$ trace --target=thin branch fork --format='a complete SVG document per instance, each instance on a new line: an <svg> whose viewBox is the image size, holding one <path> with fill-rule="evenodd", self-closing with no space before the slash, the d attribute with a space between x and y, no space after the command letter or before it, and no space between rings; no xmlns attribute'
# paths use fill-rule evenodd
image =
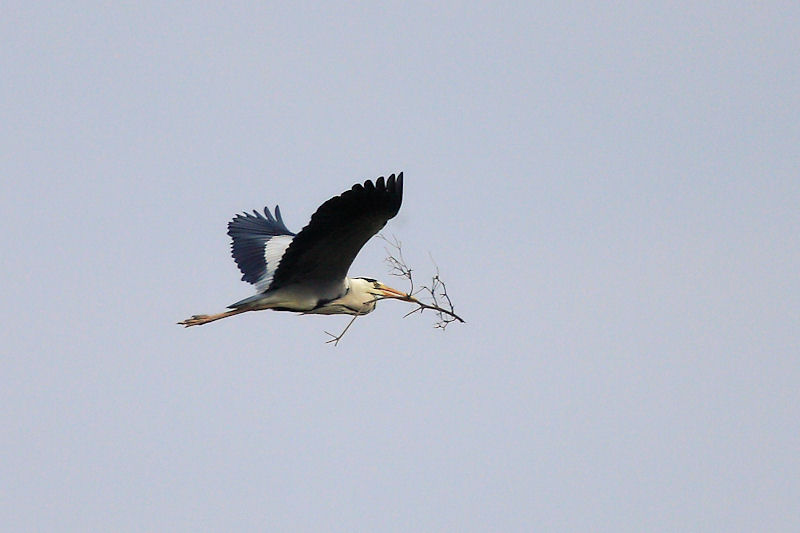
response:
<svg viewBox="0 0 800 533"><path fill-rule="evenodd" d="M413 271L407 264L402 252L402 243L393 235L391 239L381 234L377 235L388 244L386 250L387 254L386 262L390 268L390 275L408 280L410 287L406 297L398 299L416 304L418 307L403 316L406 317L417 312L421 314L426 310L432 310L437 314L438 320L434 327L444 329L451 323L456 321L466 323L463 319L455 313L453 303L447 292L446 284L440 277L438 266L434 276L432 276L430 286L423 285L415 291L414 286ZM430 299L431 303L420 301L415 294L426 293Z"/></svg>
<svg viewBox="0 0 800 533"><path fill-rule="evenodd" d="M419 306L405 315L404 318L418 312L422 313L425 310L432 310L439 314L439 322L434 326L443 329L450 323L454 321L465 323L463 319L454 312L452 302L446 290L446 286L437 273L432 279L432 287L423 286L421 290L428 292L433 300L433 305L424 303L412 295L408 295L408 297L400 300L414 303ZM438 298L439 297L443 298L449 308L445 308L439 305ZM440 286L442 291L438 293L438 297L436 291Z"/></svg>

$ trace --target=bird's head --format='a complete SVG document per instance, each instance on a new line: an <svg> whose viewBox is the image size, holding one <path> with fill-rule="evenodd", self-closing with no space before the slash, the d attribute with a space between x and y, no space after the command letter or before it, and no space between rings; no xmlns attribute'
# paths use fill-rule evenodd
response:
<svg viewBox="0 0 800 533"><path fill-rule="evenodd" d="M409 301L410 296L405 292L389 287L381 282L371 278L358 277L351 280L351 289L368 294L378 299L391 298Z"/></svg>

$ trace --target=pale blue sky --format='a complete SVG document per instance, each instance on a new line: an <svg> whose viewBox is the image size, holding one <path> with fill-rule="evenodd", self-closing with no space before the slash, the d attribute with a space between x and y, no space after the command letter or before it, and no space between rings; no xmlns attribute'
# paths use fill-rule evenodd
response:
<svg viewBox="0 0 800 533"><path fill-rule="evenodd" d="M15 531L800 531L800 77L800 8L796 2L574 3L386 3L382 4L140 3L9 3L0 18L0 190L2 203L0 409L0 524ZM340 330L349 318L258 312L187 331L174 323L194 313L215 312L251 293L230 258L225 223L238 211L280 204L288 227L298 231L320 203L361 180L405 170L405 205L386 229L403 241L408 260L422 277L430 272L432 254L467 325L437 331L430 316L401 318L409 306L389 301L356 323L337 349L325 344L324 330ZM388 276L381 242L369 242L350 272L401 284Z"/></svg>

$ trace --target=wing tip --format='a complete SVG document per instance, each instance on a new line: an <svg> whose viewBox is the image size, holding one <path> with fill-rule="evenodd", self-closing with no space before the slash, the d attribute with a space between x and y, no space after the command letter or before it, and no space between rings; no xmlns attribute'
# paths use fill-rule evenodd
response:
<svg viewBox="0 0 800 533"><path fill-rule="evenodd" d="M369 191L375 190L382 191L386 191L390 193L397 193L402 195L403 185L403 170L398 173L391 173L388 177L382 176L378 177L374 182L368 179L362 184L355 184L352 188L358 190L365 189Z"/></svg>
<svg viewBox="0 0 800 533"><path fill-rule="evenodd" d="M403 172L401 171L396 174L394 172L387 177L381 176L375 181L374 189L381 193L385 193L392 197L393 201L394 212L390 218L394 217L401 207L403 192ZM364 184L367 189L367 182L371 187L372 183L368 180Z"/></svg>
<svg viewBox="0 0 800 533"><path fill-rule="evenodd" d="M403 172L401 171L396 175L392 174L387 181L387 187L390 191L395 193L402 197L403 187Z"/></svg>

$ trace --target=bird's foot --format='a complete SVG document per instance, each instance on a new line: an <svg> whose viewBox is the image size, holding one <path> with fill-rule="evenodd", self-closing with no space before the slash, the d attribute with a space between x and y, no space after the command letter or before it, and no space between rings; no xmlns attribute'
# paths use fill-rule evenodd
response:
<svg viewBox="0 0 800 533"><path fill-rule="evenodd" d="M177 323L184 326L188 327L205 324L214 320L211 316L207 315L193 315L193 316L185 320Z"/></svg>

